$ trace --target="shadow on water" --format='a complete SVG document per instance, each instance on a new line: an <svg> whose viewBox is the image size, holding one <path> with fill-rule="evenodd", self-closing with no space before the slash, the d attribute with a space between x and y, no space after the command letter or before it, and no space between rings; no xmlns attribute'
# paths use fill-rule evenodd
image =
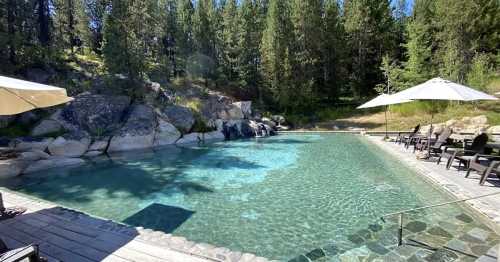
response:
<svg viewBox="0 0 500 262"><path fill-rule="evenodd" d="M192 216L196 212L178 207L154 203L127 218L123 222L129 225L136 226L140 226L151 229L156 230L162 231L167 233L171 233L180 226Z"/></svg>
<svg viewBox="0 0 500 262"><path fill-rule="evenodd" d="M101 158L89 161L86 165L80 167L68 169L60 168L23 176L7 181L0 181L0 185L13 190L17 190L49 201L58 202L63 201L69 203L86 202L95 201L95 195L103 196L109 199L114 199L118 201L124 197L131 197L142 199L160 191L167 196L180 193L186 195L202 193L212 193L213 189L189 179L187 170L196 169L257 169L263 166L232 155L225 155L219 152L209 154L214 148L207 147L187 148L172 147L158 151L140 151L113 155L108 158Z"/></svg>

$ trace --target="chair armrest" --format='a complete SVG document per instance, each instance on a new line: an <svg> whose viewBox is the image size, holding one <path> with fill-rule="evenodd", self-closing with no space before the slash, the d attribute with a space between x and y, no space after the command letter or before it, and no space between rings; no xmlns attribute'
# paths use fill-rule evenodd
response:
<svg viewBox="0 0 500 262"><path fill-rule="evenodd" d="M0 261L3 262L16 262L25 261L28 257L29 261L29 262L33 261L33 262L37 261L39 254L37 245L30 245L23 247L19 248L8 251L0 256Z"/></svg>

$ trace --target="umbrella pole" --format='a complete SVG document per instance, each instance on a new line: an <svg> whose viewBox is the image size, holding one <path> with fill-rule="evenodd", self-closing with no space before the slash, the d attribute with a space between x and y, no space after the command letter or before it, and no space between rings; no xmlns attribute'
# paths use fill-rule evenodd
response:
<svg viewBox="0 0 500 262"><path fill-rule="evenodd" d="M388 126L387 115L388 107L386 104L385 113L385 139L388 139Z"/></svg>

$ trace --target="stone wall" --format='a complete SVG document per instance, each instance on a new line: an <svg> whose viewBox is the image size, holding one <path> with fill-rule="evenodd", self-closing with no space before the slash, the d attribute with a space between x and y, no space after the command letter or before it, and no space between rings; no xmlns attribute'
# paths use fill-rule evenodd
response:
<svg viewBox="0 0 500 262"><path fill-rule="evenodd" d="M42 119L32 128L30 137L22 137L11 139L8 144L10 149L18 157L0 160L0 177L9 177L56 167L84 164L86 158L123 151L145 149L169 145L174 145L236 139L249 137L274 135L278 127L286 120L281 116L275 116L271 119L261 117L252 111L252 103L248 101L233 102L229 98L219 95L212 95L202 101L202 112L194 112L189 108L168 102L164 103L131 103L131 99L125 96L111 96L99 94L83 93L75 97L75 100ZM206 130L196 130L195 125L196 121L203 121ZM1 123L6 125L18 121L11 118L3 118ZM201 119L197 119L196 114L201 114Z"/></svg>

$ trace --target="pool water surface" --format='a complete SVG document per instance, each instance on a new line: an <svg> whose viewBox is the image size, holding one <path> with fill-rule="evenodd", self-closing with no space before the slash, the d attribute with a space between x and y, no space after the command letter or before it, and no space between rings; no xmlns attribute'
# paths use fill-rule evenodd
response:
<svg viewBox="0 0 500 262"><path fill-rule="evenodd" d="M401 163L395 160L361 136L345 134L292 134L266 138L213 143L202 146L195 145L180 147L173 146L150 152L136 152L91 160L86 166L70 169L52 170L23 177L18 191L95 215L136 226L141 226L179 235L192 240L252 253L272 259L286 260L325 244L343 240L349 235L364 228L384 214L414 207L443 202L450 199Z"/></svg>

